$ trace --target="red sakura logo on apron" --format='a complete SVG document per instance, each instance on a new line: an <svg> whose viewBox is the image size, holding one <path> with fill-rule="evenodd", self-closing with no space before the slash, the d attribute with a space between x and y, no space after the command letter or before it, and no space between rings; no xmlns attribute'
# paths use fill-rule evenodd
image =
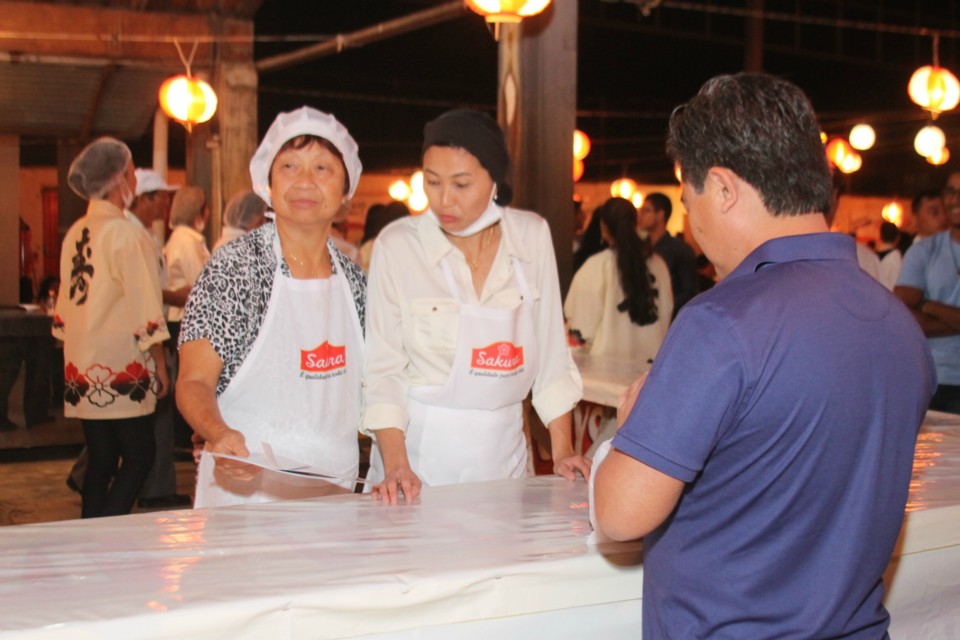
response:
<svg viewBox="0 0 960 640"><path fill-rule="evenodd" d="M523 347L514 345L508 342L498 342L481 348L472 350L472 368L505 371L513 371L524 364Z"/></svg>
<svg viewBox="0 0 960 640"><path fill-rule="evenodd" d="M346 352L345 345L338 346L332 345L327 340L313 350L301 350L301 370L307 372L326 372L346 367Z"/></svg>

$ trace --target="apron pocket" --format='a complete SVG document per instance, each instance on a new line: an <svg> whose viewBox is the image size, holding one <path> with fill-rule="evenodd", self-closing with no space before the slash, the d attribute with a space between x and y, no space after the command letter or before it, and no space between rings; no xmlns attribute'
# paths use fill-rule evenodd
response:
<svg viewBox="0 0 960 640"><path fill-rule="evenodd" d="M419 298L413 300L411 304L411 313L413 317L414 336L418 347L425 351L437 353L452 353L456 348L459 325L459 304L455 301L448 298Z"/></svg>

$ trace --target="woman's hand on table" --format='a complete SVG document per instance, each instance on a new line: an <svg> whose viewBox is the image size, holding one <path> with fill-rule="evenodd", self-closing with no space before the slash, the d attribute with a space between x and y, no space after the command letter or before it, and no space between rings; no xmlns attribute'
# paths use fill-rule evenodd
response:
<svg viewBox="0 0 960 640"><path fill-rule="evenodd" d="M554 457L555 460L553 470L556 475L560 475L566 479L571 481L575 480L578 472L582 475L585 480L589 480L592 464L590 460L581 455L576 455L571 453L562 457Z"/></svg>
<svg viewBox="0 0 960 640"><path fill-rule="evenodd" d="M236 430L227 428L214 440L208 440L204 445L204 451L231 455L241 457L249 457L249 451L245 444L245 439L242 433ZM232 479L240 481L250 481L260 473L261 469L255 465L247 464L238 461L220 458L216 458L215 474L223 474Z"/></svg>
<svg viewBox="0 0 960 640"><path fill-rule="evenodd" d="M422 482L409 466L406 466L387 471L384 480L372 488L372 495L374 499L389 504L399 504L401 499L409 503L415 500L421 492Z"/></svg>

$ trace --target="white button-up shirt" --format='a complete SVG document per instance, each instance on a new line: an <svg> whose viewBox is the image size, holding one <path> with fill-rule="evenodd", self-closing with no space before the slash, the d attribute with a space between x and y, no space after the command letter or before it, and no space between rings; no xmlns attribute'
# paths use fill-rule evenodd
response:
<svg viewBox="0 0 960 640"><path fill-rule="evenodd" d="M456 283L469 301L493 308L515 308L522 300L513 269L513 256L520 261L534 298L534 311L540 358L539 373L533 385L533 405L545 425L573 408L582 396L582 382L566 341L555 255L549 228L544 218L527 211L506 209L501 224L501 244L479 298L474 289L471 270L462 253L451 244L435 221L425 216L404 218L386 227L377 238L370 266L367 307L365 401L362 432L392 427L404 429L409 422L406 410L407 390L412 386L444 384L451 369L458 335L459 317L457 301L451 295L440 263L448 255Z"/></svg>

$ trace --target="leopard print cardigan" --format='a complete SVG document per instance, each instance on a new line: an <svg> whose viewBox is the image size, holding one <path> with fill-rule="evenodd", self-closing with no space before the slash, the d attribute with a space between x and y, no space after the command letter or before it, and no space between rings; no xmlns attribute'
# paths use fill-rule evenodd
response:
<svg viewBox="0 0 960 640"><path fill-rule="evenodd" d="M251 349L262 325L270 298L277 261L273 248L276 229L274 224L269 223L217 249L208 261L191 292L182 322L178 346L190 340L207 339L224 363L217 387L217 395L222 394ZM361 268L344 256L328 240L328 247L339 254L358 314L362 329L365 324L366 277ZM283 277L291 277L285 259L280 266Z"/></svg>

